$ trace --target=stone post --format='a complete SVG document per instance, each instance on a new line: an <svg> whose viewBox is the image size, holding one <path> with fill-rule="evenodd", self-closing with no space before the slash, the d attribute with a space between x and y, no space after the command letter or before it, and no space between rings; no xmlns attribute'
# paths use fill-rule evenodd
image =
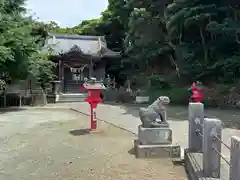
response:
<svg viewBox="0 0 240 180"><path fill-rule="evenodd" d="M113 83L113 88L115 91L116 87L116 80L114 76L113 80L112 85Z"/></svg>
<svg viewBox="0 0 240 180"><path fill-rule="evenodd" d="M54 94L60 94L61 88L61 81L54 81Z"/></svg>
<svg viewBox="0 0 240 180"><path fill-rule="evenodd" d="M189 125L188 140L189 152L202 152L202 138L200 134L202 134L203 130L202 126L204 117L204 105L201 103L189 103L188 114ZM198 132L200 133L197 133Z"/></svg>
<svg viewBox="0 0 240 180"><path fill-rule="evenodd" d="M204 119L203 130L203 171L204 177L220 178L220 173L221 157L219 153L221 153L221 143L218 139L222 140L221 139L221 135L222 127L221 121L218 119L206 118Z"/></svg>
<svg viewBox="0 0 240 180"><path fill-rule="evenodd" d="M234 135L231 139L231 143L230 160L230 178L228 179L233 180L239 180L240 178L240 138L235 136Z"/></svg>
<svg viewBox="0 0 240 180"><path fill-rule="evenodd" d="M131 92L131 81L129 80L126 81L127 87L126 91L129 92Z"/></svg>

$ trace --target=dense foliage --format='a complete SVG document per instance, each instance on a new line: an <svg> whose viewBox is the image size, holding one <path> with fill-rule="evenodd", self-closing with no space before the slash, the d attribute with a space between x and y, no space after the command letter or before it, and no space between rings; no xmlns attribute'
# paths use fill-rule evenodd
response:
<svg viewBox="0 0 240 180"><path fill-rule="evenodd" d="M126 51L133 61L137 61L146 62L144 70L151 64L154 69L159 73L164 72L163 67L166 60L171 63L172 67L176 69L177 75L183 79L189 81L199 79L205 82L216 82L233 83L237 81L240 75L239 52L239 44L238 40L239 26L239 15L238 2L233 1L205 0L192 0L158 1L148 0L150 1L141 1L131 0L131 4L134 8L129 18L129 21Z"/></svg>
<svg viewBox="0 0 240 180"><path fill-rule="evenodd" d="M24 0L2 0L0 3L0 55L0 79L1 89L5 87L6 85L14 82L19 80L23 80L30 76L32 76L39 80L45 79L48 76L47 80L52 79L53 75L51 71L53 64L45 57L41 51L47 34L44 28L44 25L35 21L30 17L26 16L24 5Z"/></svg>
<svg viewBox="0 0 240 180"><path fill-rule="evenodd" d="M61 31L72 33L95 35L105 35L110 48L122 51L124 55L121 64L117 70L128 75L142 73L155 77L160 75L166 77L181 78L181 82L188 82L198 79L208 83L214 82L225 83L236 83L240 76L240 50L239 46L240 22L240 2L236 0L153 0L109 0L109 4L108 9L103 12L101 18L83 22L74 28L62 29Z"/></svg>

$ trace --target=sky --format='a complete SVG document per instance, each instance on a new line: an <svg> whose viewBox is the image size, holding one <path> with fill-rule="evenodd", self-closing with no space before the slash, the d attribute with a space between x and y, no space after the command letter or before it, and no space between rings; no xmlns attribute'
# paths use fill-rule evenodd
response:
<svg viewBox="0 0 240 180"><path fill-rule="evenodd" d="M28 13L32 15L34 15L35 18L39 18L40 21L48 22L51 21L55 21L59 26L64 27L72 27L78 25L83 20L87 20L100 17L101 13L102 12L106 9L108 4L108 0L27 0L26 3L26 8L28 9Z"/></svg>

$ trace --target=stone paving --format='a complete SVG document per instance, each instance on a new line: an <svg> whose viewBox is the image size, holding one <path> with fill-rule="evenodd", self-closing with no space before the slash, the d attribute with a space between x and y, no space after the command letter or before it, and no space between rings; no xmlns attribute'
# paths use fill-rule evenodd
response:
<svg viewBox="0 0 240 180"><path fill-rule="evenodd" d="M0 180L7 180L65 180L113 180L117 179L126 180L135 180L139 179L148 180L158 180L160 176L162 180L183 180L187 179L183 166L175 166L169 159L136 159L133 153L133 140L137 137L132 133L122 130L102 121L98 121L98 131L90 134L87 130L89 123L89 117L79 113L69 110L62 103L62 107L42 108L32 108L15 110L11 109L8 111L0 111Z"/></svg>
<svg viewBox="0 0 240 180"><path fill-rule="evenodd" d="M97 109L97 116L98 118L107 122L123 128L136 134L137 132L137 126L141 123L138 116L139 106L131 105L104 104L100 104ZM179 107L169 106L168 114L169 118L169 123L173 131L173 140L174 144L180 144L182 148L186 148L188 143L187 141L188 131L188 123L187 119L188 111L187 107ZM216 117L222 120L224 128L222 138L225 143L229 145L231 136L235 135L236 136L240 136L239 124L240 115L240 111L234 110L206 109L205 114L210 117ZM70 109L74 109L83 113L89 115L90 109L89 105L84 102L80 103L68 103L50 104L42 108L53 109L57 110ZM224 146L222 146L222 151L223 155L229 159L229 150ZM225 174L228 174L228 165L222 161L223 167ZM21 129L21 125L19 125L18 129ZM2 125L0 122L0 128ZM32 124L30 122L29 126Z"/></svg>
<svg viewBox="0 0 240 180"><path fill-rule="evenodd" d="M121 127L136 134L137 134L137 127L141 122L138 116L139 107L135 106L116 105L100 104L97 108L97 116L98 118L113 124ZM187 107L175 107L170 106L168 110L168 116L169 120L168 121L173 131L173 142L176 144L180 144L183 148L187 147L188 141L187 142L188 130L188 124L187 115L188 111ZM228 110L206 109L206 114L211 117L216 117L222 120L223 124L228 124L229 124L229 121L238 121L240 118L240 114L238 111ZM83 103L68 103L64 104L48 105L48 107L63 108L62 107L75 109L81 112L89 115L90 111L90 107L87 103L81 102ZM223 141L228 144L230 144L230 140L231 136L240 136L240 130L236 129L235 126L228 128L229 125L223 129ZM226 148L222 147L223 151L226 156L230 156Z"/></svg>
<svg viewBox="0 0 240 180"><path fill-rule="evenodd" d="M100 104L97 109L97 117L107 122L121 127L136 134L138 125L141 123L138 116L139 106L115 105L104 104ZM168 111L168 115L169 119L168 121L173 131L173 144L180 144L180 147L187 148L188 144L188 122L187 118L188 114L188 107L178 107L170 106ZM222 139L226 144L230 145L231 136L240 136L240 130L236 129L239 128L238 122L240 118L240 112L236 110L228 110L210 109L206 109L205 114L209 117L215 117L219 118L222 122L224 128L222 132ZM83 102L84 103L71 103L63 105L55 105L61 107L65 106L79 111L85 114L89 114L90 108L88 104ZM222 180L228 179L229 166L222 160L222 171L224 171ZM222 153L228 160L230 156L229 150L222 144Z"/></svg>

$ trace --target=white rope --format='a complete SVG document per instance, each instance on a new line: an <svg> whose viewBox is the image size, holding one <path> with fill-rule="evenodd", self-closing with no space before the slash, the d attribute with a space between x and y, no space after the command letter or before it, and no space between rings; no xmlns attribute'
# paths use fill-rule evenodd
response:
<svg viewBox="0 0 240 180"><path fill-rule="evenodd" d="M79 68L75 68L68 65L64 63L64 65L70 68L70 71L74 73L79 72L83 72L83 70L84 70L87 65L88 67L88 64L86 64Z"/></svg>

